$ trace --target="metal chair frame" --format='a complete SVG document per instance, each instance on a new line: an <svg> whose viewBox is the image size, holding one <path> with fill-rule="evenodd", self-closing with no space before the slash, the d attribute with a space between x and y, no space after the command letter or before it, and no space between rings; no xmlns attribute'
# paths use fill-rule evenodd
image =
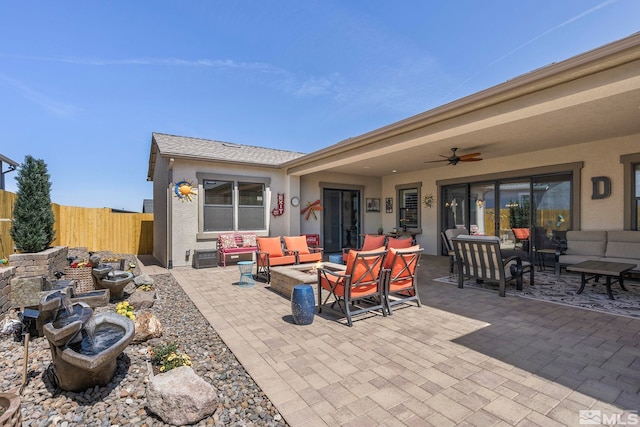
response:
<svg viewBox="0 0 640 427"><path fill-rule="evenodd" d="M384 290L385 302L388 314L392 315L392 306L406 303L410 301L416 301L418 307L420 307L421 303L417 287L417 270L423 249L411 251L406 251L400 250L396 251L390 264L390 268L383 269L384 281Z"/></svg>
<svg viewBox="0 0 640 427"><path fill-rule="evenodd" d="M530 275L530 285L534 284L534 269L531 263L522 261L520 257L514 256L506 258L502 258L499 239L495 237L483 236L483 238L476 236L459 236L452 239L458 268L458 287L463 289L464 277L474 278L478 281L497 281L499 285L499 295L503 298L506 294L506 282L515 279L517 290L522 290L524 273L528 271ZM505 271L508 266L509 276Z"/></svg>
<svg viewBox="0 0 640 427"><path fill-rule="evenodd" d="M382 271L387 250L372 252L358 252L354 258L352 265L346 267L350 274L340 273L327 269L321 268L317 270L318 278L318 290L317 294L318 302L318 313L322 313L322 306L328 304L332 296L334 300L331 304L332 310L337 304L339 311L346 316L348 326L353 326L353 316L367 312L379 310L386 316L383 278ZM323 302L322 293L323 289L329 292ZM365 293L359 294L360 289L365 289Z"/></svg>

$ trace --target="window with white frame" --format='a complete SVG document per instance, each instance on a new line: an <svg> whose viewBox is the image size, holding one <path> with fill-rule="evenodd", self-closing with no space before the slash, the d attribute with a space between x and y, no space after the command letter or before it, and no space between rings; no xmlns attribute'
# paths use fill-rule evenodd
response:
<svg viewBox="0 0 640 427"><path fill-rule="evenodd" d="M400 185L396 187L398 198L398 224L410 228L420 228L420 195L421 183L414 183L412 184Z"/></svg>
<svg viewBox="0 0 640 427"><path fill-rule="evenodd" d="M207 174L198 174L198 178L201 182L203 195L200 200L202 201L202 232L209 232L261 230L266 230L267 201L267 188L269 184L269 179L226 176L213 177Z"/></svg>

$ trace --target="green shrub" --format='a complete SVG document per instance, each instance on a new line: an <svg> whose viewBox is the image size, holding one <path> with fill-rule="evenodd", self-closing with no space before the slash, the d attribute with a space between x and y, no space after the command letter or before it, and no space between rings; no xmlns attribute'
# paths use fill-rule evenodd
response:
<svg viewBox="0 0 640 427"><path fill-rule="evenodd" d="M178 351L178 346L174 343L163 345L159 345L153 348L152 353L152 364L158 366L161 373L166 372L174 368L181 366L191 366L192 364L190 357L184 353Z"/></svg>
<svg viewBox="0 0 640 427"><path fill-rule="evenodd" d="M10 234L18 250L27 253L34 253L42 251L48 248L55 238L55 232L54 228L55 220L50 197L51 186L50 179L45 162L27 155L24 162L19 168L17 178L17 198L13 210L13 219Z"/></svg>

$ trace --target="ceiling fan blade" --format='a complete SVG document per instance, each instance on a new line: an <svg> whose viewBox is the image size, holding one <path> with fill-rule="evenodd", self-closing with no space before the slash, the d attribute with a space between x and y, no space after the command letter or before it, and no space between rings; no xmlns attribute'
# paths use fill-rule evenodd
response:
<svg viewBox="0 0 640 427"><path fill-rule="evenodd" d="M469 153L471 154L467 154L460 156L459 156L461 161L467 161L473 158L481 155L481 153ZM478 160L480 160L479 158Z"/></svg>
<svg viewBox="0 0 640 427"><path fill-rule="evenodd" d="M484 159L480 158L475 157L477 158L472 158L462 159L462 157L459 161L465 162L476 161L480 161Z"/></svg>
<svg viewBox="0 0 640 427"><path fill-rule="evenodd" d="M449 158L445 158L441 160L426 161L423 163L429 163L440 162L444 162L449 161ZM441 157L446 157L444 156L443 156Z"/></svg>

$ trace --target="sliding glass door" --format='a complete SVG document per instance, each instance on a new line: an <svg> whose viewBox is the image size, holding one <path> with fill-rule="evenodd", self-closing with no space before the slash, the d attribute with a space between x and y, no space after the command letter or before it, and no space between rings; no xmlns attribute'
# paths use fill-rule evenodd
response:
<svg viewBox="0 0 640 427"><path fill-rule="evenodd" d="M323 189L323 208L322 212L323 218L323 246L325 254L341 252L342 248L350 247L357 248L359 243L360 226L361 222L360 213L360 191L354 190L328 189Z"/></svg>
<svg viewBox="0 0 640 427"><path fill-rule="evenodd" d="M551 175L543 175L464 184L458 184L442 187L441 196L441 218L442 230L465 227L473 235L499 236L502 248L506 252L528 257L537 249L547 249L556 247L572 224L572 174L568 172Z"/></svg>
<svg viewBox="0 0 640 427"><path fill-rule="evenodd" d="M566 239L566 232L572 222L571 199L571 174L561 174L563 175L534 177L532 197L533 202L532 233L533 244L536 249L551 249L556 247L558 243Z"/></svg>

